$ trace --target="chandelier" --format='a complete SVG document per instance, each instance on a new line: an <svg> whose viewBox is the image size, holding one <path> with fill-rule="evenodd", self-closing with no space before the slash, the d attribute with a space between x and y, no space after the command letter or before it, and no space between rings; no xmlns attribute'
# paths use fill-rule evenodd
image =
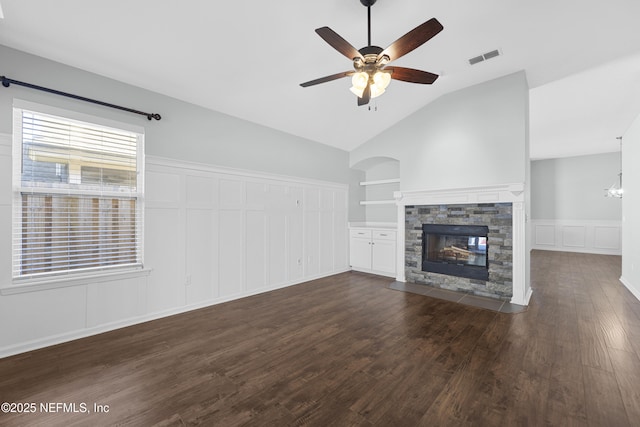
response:
<svg viewBox="0 0 640 427"><path fill-rule="evenodd" d="M605 189L606 193L605 192L605 197L618 198L622 198L623 194L622 181L622 136L616 138L620 141L620 171L618 175L618 180L613 183L608 189Z"/></svg>

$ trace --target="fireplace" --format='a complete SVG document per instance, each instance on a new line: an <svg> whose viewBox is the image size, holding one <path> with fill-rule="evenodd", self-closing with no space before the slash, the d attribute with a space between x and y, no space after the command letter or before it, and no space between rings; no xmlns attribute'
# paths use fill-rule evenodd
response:
<svg viewBox="0 0 640 427"><path fill-rule="evenodd" d="M404 269L398 269L396 280L400 282L410 282L446 290L509 301L514 304L527 305L531 294L528 276L528 256L526 244L525 184L500 184L478 187L401 191L395 192L394 197L398 207L398 265L404 265ZM488 280L477 279L426 271L422 269L423 235L423 224L452 225L487 226L489 230L486 241ZM483 236L470 233L472 237Z"/></svg>
<svg viewBox="0 0 640 427"><path fill-rule="evenodd" d="M422 224L422 270L424 271L481 280L489 280L488 247L488 240L489 226L464 225Z"/></svg>
<svg viewBox="0 0 640 427"><path fill-rule="evenodd" d="M513 253L512 214L512 203L470 203L468 204L416 205L405 206L405 246L404 250L405 278L410 282L473 295L505 300L512 298L512 257Z"/></svg>

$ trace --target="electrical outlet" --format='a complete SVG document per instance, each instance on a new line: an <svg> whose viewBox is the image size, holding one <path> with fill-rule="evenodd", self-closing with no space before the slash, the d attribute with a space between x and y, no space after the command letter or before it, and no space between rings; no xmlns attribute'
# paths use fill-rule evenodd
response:
<svg viewBox="0 0 640 427"><path fill-rule="evenodd" d="M186 275L185 280L185 285L187 286L191 285L192 281L192 276L190 275Z"/></svg>

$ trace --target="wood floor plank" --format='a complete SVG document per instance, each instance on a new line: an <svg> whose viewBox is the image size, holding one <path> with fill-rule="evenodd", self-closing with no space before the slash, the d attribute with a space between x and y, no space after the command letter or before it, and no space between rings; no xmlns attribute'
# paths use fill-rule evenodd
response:
<svg viewBox="0 0 640 427"><path fill-rule="evenodd" d="M549 425L553 421L559 421L561 425L587 425L583 376L583 367L581 361L581 352L578 346L570 342L565 341L555 346L555 352L553 356L553 364L549 381L549 386L546 406L544 411Z"/></svg>
<svg viewBox="0 0 640 427"><path fill-rule="evenodd" d="M584 366L584 371L585 395L587 418L589 426L625 426L638 425L629 422L622 398L620 389L615 377L612 373L599 369L588 366Z"/></svg>
<svg viewBox="0 0 640 427"><path fill-rule="evenodd" d="M640 359L635 352L627 352L620 350L612 349L610 351L613 363L615 374L620 390L623 402L630 420L636 420L640 419Z"/></svg>
<svg viewBox="0 0 640 427"><path fill-rule="evenodd" d="M48 412L24 413L0 413L1 426L83 426L87 425L160 426L204 425L247 426L413 425L417 426L592 425L640 425L640 303L620 283L620 257L536 251L532 252L532 287L534 291L529 307L521 313L507 314L389 289L390 279L368 274L350 272L134 326L0 360L0 397L7 402L23 402L109 405L109 413Z"/></svg>

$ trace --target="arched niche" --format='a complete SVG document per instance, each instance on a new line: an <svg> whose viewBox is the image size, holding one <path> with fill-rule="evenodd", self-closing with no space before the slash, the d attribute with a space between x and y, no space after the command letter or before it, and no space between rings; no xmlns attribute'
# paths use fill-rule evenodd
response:
<svg viewBox="0 0 640 427"><path fill-rule="evenodd" d="M378 167L381 165L387 164L391 165L393 164L397 165L398 171L397 177L399 177L399 160L391 157L378 156L380 157L373 157L361 160L353 165L352 166L353 169L364 171L365 173L370 170Z"/></svg>
<svg viewBox="0 0 640 427"><path fill-rule="evenodd" d="M365 207L365 214L366 222L371 223L392 223L397 221L397 212L394 199L394 192L400 190L400 164L399 160L389 157L372 157L360 161L352 166L353 169L364 172L365 180L359 183L364 189L364 195L359 203Z"/></svg>

